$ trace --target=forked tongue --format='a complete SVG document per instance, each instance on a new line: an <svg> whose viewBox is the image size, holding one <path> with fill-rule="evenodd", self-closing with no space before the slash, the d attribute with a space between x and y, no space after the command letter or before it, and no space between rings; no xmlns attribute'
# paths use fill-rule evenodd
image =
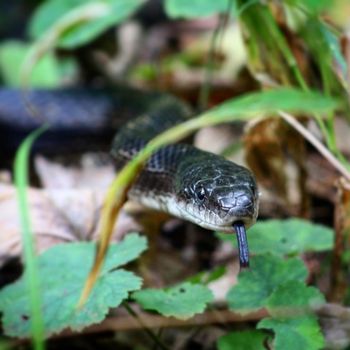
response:
<svg viewBox="0 0 350 350"><path fill-rule="evenodd" d="M238 221L233 223L233 227L236 233L238 245L239 259L240 263L240 267L243 268L249 267L249 251L248 244L245 227L243 222L242 221Z"/></svg>

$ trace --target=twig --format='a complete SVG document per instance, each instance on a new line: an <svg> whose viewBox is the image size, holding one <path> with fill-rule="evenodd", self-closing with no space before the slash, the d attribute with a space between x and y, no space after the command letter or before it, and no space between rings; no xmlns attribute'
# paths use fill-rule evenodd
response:
<svg viewBox="0 0 350 350"><path fill-rule="evenodd" d="M127 331L147 329L148 332L152 332L152 340L154 335L151 329L160 329L182 327L189 327L205 325L229 323L235 322L258 321L270 315L268 313L264 308L260 310L243 315L227 310L218 310L208 311L197 315L189 319L185 320L176 319L172 317L166 317L145 312L140 311L136 312L133 309L132 311L136 316L121 314L111 317L109 317L99 324L93 325L84 329L82 333L78 333L70 330L66 330L58 334L52 336L51 339L73 337L82 334L93 334L105 332L110 332ZM28 339L23 339L19 340L15 340L11 345L16 346L28 344ZM168 349L163 343L161 349ZM159 339L156 340L159 346Z"/></svg>
<svg viewBox="0 0 350 350"><path fill-rule="evenodd" d="M204 81L200 90L199 95L199 99L198 103L200 111L204 110L207 106L208 101L211 87L211 82L213 66L216 52L216 48L219 34L223 26L223 16L221 16L217 25L211 37L209 53L206 66L205 73Z"/></svg>
<svg viewBox="0 0 350 350"><path fill-rule="evenodd" d="M222 310L208 311L197 315L189 319L185 320L176 319L171 317L165 317L157 315L153 315L145 312L141 312L137 313L138 319L133 316L117 316L108 318L100 324L89 327L84 330L84 333L97 333L105 331L124 331L141 329L146 326L148 329L161 328L189 327L219 323L224 323L254 321L258 321L268 316L268 312L262 308L261 310L243 315L227 310ZM75 332L67 331L60 334L60 336L71 336L75 334ZM138 321L142 320L142 324Z"/></svg>
<svg viewBox="0 0 350 350"><path fill-rule="evenodd" d="M269 316L268 310L261 309L255 312L251 312L244 315L228 310L217 310L207 311L203 313L186 320L182 320L171 317L166 317L145 312L137 312L138 319L150 329L159 328L194 327L195 326L228 323L237 323L250 321L257 322L264 318ZM83 333L98 333L108 331L125 331L136 330L142 328L141 323L132 316L119 315L105 319L101 324L94 325L85 329ZM350 319L350 308L342 306L338 304L326 303L315 310L315 313L320 317L332 317L341 319L345 321ZM76 333L71 331L66 331L61 333L58 337L66 337L76 335Z"/></svg>
<svg viewBox="0 0 350 350"><path fill-rule="evenodd" d="M191 327L195 326L228 323L235 323L251 321L257 322L264 318L270 316L266 309L260 309L260 310L243 315L227 310L219 310L207 311L203 313L186 320L181 320L170 317L165 317L144 312L137 312L137 316L139 320L141 319L143 324L147 325L148 329L160 328ZM117 315L106 319L99 324L88 327L83 330L82 334L92 334L111 331L112 332L138 330L144 328L135 317L128 315ZM314 310L315 314L321 318L333 318L345 322L350 321L350 308L337 304L331 303L327 303ZM81 334L68 330L56 335L52 336L52 339L72 337ZM29 340L16 340L11 344L17 346L27 344ZM288 313L289 317L292 314Z"/></svg>
<svg viewBox="0 0 350 350"><path fill-rule="evenodd" d="M336 169L348 180L350 181L350 174L348 170L344 166L325 146L293 116L283 111L279 111L278 114L289 124L294 128L312 144L332 165Z"/></svg>
<svg viewBox="0 0 350 350"><path fill-rule="evenodd" d="M137 322L139 326L139 328L143 329L148 336L154 341L157 346L164 350L169 350L167 346L163 344L159 337L151 330L147 323L142 319L138 313L136 313L128 303L124 302L123 305L124 307L131 316L133 320Z"/></svg>
<svg viewBox="0 0 350 350"><path fill-rule="evenodd" d="M350 321L350 308L339 304L331 303L327 303L317 309L317 313L319 317L330 317L344 321Z"/></svg>
<svg viewBox="0 0 350 350"><path fill-rule="evenodd" d="M221 45L220 39L222 39L223 34L226 29L228 21L230 17L230 12L233 5L233 0L228 0L228 6L226 12L219 17L219 21L212 35L210 45L209 51L209 55L207 61L205 72L205 76L203 84L200 90L199 97L199 109L204 110L207 106L210 92L212 85L211 83L212 79L213 67L215 59L215 55L217 50Z"/></svg>

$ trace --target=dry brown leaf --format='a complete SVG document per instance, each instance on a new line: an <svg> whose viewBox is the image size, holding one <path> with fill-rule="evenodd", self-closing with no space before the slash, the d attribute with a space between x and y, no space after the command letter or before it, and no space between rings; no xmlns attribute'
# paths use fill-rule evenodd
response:
<svg viewBox="0 0 350 350"><path fill-rule="evenodd" d="M238 280L237 280L239 272L239 264L235 263L229 263L225 266L227 266L227 270L225 274L220 278L208 284L208 286L214 295L214 299L216 303L226 303L227 299L227 294L232 287L237 284ZM232 251L232 244L231 249Z"/></svg>
<svg viewBox="0 0 350 350"><path fill-rule="evenodd" d="M65 166L57 162L55 162L41 156L37 156L35 159L35 169L40 179L41 183L44 188L56 189L65 188L78 188L101 189L107 189L112 182L115 176L115 171L111 159L105 155L95 154L85 154L82 158L79 166Z"/></svg>
<svg viewBox="0 0 350 350"><path fill-rule="evenodd" d="M92 240L97 236L98 228L98 222L100 210L105 194L105 190L75 189L55 189L51 190L28 188L28 197L32 230L35 236L36 250L40 252L58 243L69 242L83 240ZM0 249L0 266L10 257L18 257L21 253L21 233L16 190L14 186L5 184L0 184L0 228L1 232ZM113 235L114 239L118 240L126 233L132 231L140 231L141 227L124 211L122 211Z"/></svg>
<svg viewBox="0 0 350 350"><path fill-rule="evenodd" d="M335 302L342 302L346 296L348 288L348 265L346 261L344 261L344 257L350 246L349 236L350 228L350 182L344 178L340 178L337 184L337 196L335 206L335 216L334 220L335 232L335 245L333 253L331 272L331 289L328 296L330 301Z"/></svg>
<svg viewBox="0 0 350 350"><path fill-rule="evenodd" d="M263 119L250 124L245 136L246 161L260 183L270 195L274 195L283 205L288 207L291 215L307 216L308 212L308 200L306 189L305 142L301 135L292 129L285 123L279 119Z"/></svg>

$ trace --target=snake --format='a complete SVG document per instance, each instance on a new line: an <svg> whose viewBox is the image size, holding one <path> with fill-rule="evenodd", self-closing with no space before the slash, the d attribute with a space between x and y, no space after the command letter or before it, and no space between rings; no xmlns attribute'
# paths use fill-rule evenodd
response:
<svg viewBox="0 0 350 350"><path fill-rule="evenodd" d="M47 151L62 148L69 152L76 146L89 147L102 140L108 139L114 134L110 152L114 160L115 168L117 172L124 166L156 135L192 117L192 110L186 103L174 96L162 93L142 91L134 88L116 87L112 89L79 87L51 89L33 89L26 92L26 104L20 89L0 88L0 149L16 148L24 135L38 127L44 122L50 125L49 131L42 137L37 147ZM151 155L128 192L128 198L137 202L148 208L154 209L191 222L207 229L237 234L240 267L249 267L249 253L246 229L255 223L258 215L259 197L255 178L250 170L219 155L201 150L188 143L178 143L165 146Z"/></svg>

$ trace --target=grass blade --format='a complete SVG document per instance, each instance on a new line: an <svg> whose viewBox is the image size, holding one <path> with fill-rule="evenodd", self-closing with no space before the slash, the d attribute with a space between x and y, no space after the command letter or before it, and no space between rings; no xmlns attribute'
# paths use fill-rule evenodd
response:
<svg viewBox="0 0 350 350"><path fill-rule="evenodd" d="M39 278L36 265L36 258L34 250L30 221L27 194L28 172L28 162L30 150L34 141L48 128L44 126L33 132L24 140L16 154L14 169L15 182L17 190L17 194L21 226L23 258L25 266L25 270L24 272L30 297L31 321L33 341L35 350L42 350L45 348L44 341L44 330L41 307L40 297Z"/></svg>

